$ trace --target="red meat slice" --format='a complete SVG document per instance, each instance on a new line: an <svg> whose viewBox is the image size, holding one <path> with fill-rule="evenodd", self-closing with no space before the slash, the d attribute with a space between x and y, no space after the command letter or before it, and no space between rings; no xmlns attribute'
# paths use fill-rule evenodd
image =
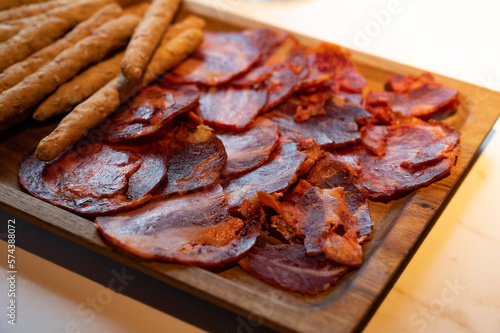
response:
<svg viewBox="0 0 500 333"><path fill-rule="evenodd" d="M387 126L387 133L385 137L386 145L384 156L378 156L362 145L333 152L334 157L340 160L347 161L354 168L358 167L358 178L361 185L369 191L371 197L390 197L400 192L412 190L427 185L449 173L454 165L460 149L460 132L441 122L432 119L426 122L417 118L401 117L394 121L392 125ZM367 131L372 130L368 126Z"/></svg>
<svg viewBox="0 0 500 333"><path fill-rule="evenodd" d="M332 261L351 267L359 267L363 260L363 255L360 242L366 240L365 236L358 238L359 228L357 224L357 218L350 213L346 202L343 188L323 189L312 186L302 179L292 192L296 192L297 198L296 202L290 199L289 192L285 196L285 201L269 205L269 201L259 191L259 197L262 203L275 209L280 214L271 217L270 227L279 232L288 243L303 243L308 255L317 255L323 253Z"/></svg>
<svg viewBox="0 0 500 333"><path fill-rule="evenodd" d="M304 137L299 134L289 133L282 133L277 150L271 157L268 162L256 169L238 178L231 179L226 185L224 190L228 198L230 209L234 210L238 209L244 200L250 199L256 196L258 191L262 191L268 193L283 192L302 175L305 174L320 157L321 153L319 148L313 140Z"/></svg>
<svg viewBox="0 0 500 333"><path fill-rule="evenodd" d="M167 171L167 163L165 155L160 150L151 145L137 145L131 146L94 143L76 150L77 145L70 148L55 160L48 163L39 161L33 153L24 158L19 168L19 180L22 187L33 196L83 216L87 217L123 211L137 206L151 199L151 194L165 178Z"/></svg>
<svg viewBox="0 0 500 333"><path fill-rule="evenodd" d="M457 91L434 81L432 75L425 73L418 77L408 76L393 76L389 81L389 87L395 91L380 92L370 91L365 97L363 102L367 110L382 120L386 122L390 121L394 116L387 116L387 111L383 111L379 108L385 109L389 109L393 112L403 115L424 118L428 118L434 114L452 111L457 107L459 103Z"/></svg>
<svg viewBox="0 0 500 333"><path fill-rule="evenodd" d="M265 89L241 88L237 88L226 86L224 87L212 87L203 89L199 101L199 115L206 123L214 127L222 129L240 131L246 128L258 115L264 107L267 99L267 94Z"/></svg>
<svg viewBox="0 0 500 333"><path fill-rule="evenodd" d="M407 92L413 89L417 88L426 84L434 84L439 85L434 78L430 73L426 72L418 76L410 75L412 74L406 75L394 75L390 77L387 83L387 89L396 92Z"/></svg>
<svg viewBox="0 0 500 333"><path fill-rule="evenodd" d="M290 48L291 44L284 44L285 39L290 35L285 33L269 29L259 29L255 30L244 30L242 34L249 38L256 46L260 53L260 58L249 72L231 81L233 85L247 87L262 83L271 76L274 69L279 64L293 59L293 48Z"/></svg>
<svg viewBox="0 0 500 333"><path fill-rule="evenodd" d="M208 85L217 85L225 83L229 81L236 76L248 70L258 59L260 55L258 49L250 40L250 39L239 33L225 32L205 32L203 42L194 53L190 57L175 68L166 77L173 82L180 83L198 83Z"/></svg>
<svg viewBox="0 0 500 333"><path fill-rule="evenodd" d="M263 215L262 210L258 210L250 217L246 223L242 220L229 215L227 201L221 188L219 184L212 190L151 202L136 209L116 215L96 218L96 227L107 242L116 247L142 259L175 262L201 266L213 266L222 265L241 258L253 247L260 232Z"/></svg>
<svg viewBox="0 0 500 333"><path fill-rule="evenodd" d="M296 90L306 92L321 90L330 90L336 93L342 91L352 93L361 93L366 84L366 80L358 71L355 65L350 59L350 55L338 46L333 44L325 43L320 43L306 51L306 55L309 73L300 83Z"/></svg>
<svg viewBox="0 0 500 333"><path fill-rule="evenodd" d="M278 105L283 102L292 95L294 89L299 82L300 82L307 72L303 69L306 67L295 66L289 63L284 63L285 64L276 67L271 76L265 83L265 86L268 94L265 109L266 111Z"/></svg>
<svg viewBox="0 0 500 333"><path fill-rule="evenodd" d="M183 195L187 193L211 187L218 182L220 174L225 165L227 156L222 143L213 133L210 129L202 125L194 129L184 125L179 125L169 137L161 142L165 149L168 159L167 178L154 193L155 199L162 198L175 194L179 194Z"/></svg>
<svg viewBox="0 0 500 333"><path fill-rule="evenodd" d="M321 253L325 253L326 257L335 262L352 267L359 267L363 260L363 255L361 247L358 242L357 235L359 228L357 225L357 218L349 212L347 204L344 199L344 192L343 188L339 187L332 189L321 189L317 187L312 187L305 192L298 202L293 211L293 215L297 221L297 226L304 238L304 245L308 255L316 255Z"/></svg>
<svg viewBox="0 0 500 333"><path fill-rule="evenodd" d="M357 178L356 170L351 169L349 165L337 160L329 152L325 157L317 162L310 171L306 179L311 185L324 189L329 189L339 187L344 188L344 198L348 206L349 212L353 215L357 217L357 225L360 229L358 239L360 242L369 239L374 225L370 215L369 208L368 192L360 184Z"/></svg>
<svg viewBox="0 0 500 333"><path fill-rule="evenodd" d="M369 125L371 126L366 126L361 129L361 141L363 145L367 148L373 153L378 156L383 156L385 153L387 134L387 127L380 125Z"/></svg>
<svg viewBox="0 0 500 333"><path fill-rule="evenodd" d="M216 135L222 142L225 148L227 155L227 163L221 175L226 178L237 176L248 172L258 167L267 161L274 150L278 145L279 135L278 125L266 118L259 117L249 129L240 133L225 133Z"/></svg>
<svg viewBox="0 0 500 333"><path fill-rule="evenodd" d="M358 105L346 104L342 106L334 102L330 97L316 111L314 115L303 121L299 122L295 121L298 109L304 106L302 95L294 95L294 96L276 108L271 112L265 114L265 116L278 123L281 131L297 131L314 140L323 148L339 148L358 141L361 139L358 123L362 124L367 122L371 115Z"/></svg>
<svg viewBox="0 0 500 333"><path fill-rule="evenodd" d="M267 29L262 29L258 30L248 30L244 32L244 35L249 37L258 48L261 54L261 58L250 72L243 76L233 81L232 84L238 86L252 86L263 83L268 93L268 97L265 109L269 109L279 104L289 97L290 97L296 84L302 80L307 74L307 68L306 59L303 53L302 48L298 40L289 34Z"/></svg>
<svg viewBox="0 0 500 333"><path fill-rule="evenodd" d="M335 263L327 259L324 255L308 256L303 245L268 245L262 248L254 247L247 256L239 261L239 265L247 272L275 286L288 290L310 295L314 295L326 290L338 282L340 278L350 270L349 267Z"/></svg>
<svg viewBox="0 0 500 333"><path fill-rule="evenodd" d="M176 116L194 107L199 97L199 92L195 85L176 85L164 80L161 84L151 86L143 90L126 105L123 106L105 121L104 126L101 126L105 140L114 142L132 139L151 134L157 131L170 120Z"/></svg>

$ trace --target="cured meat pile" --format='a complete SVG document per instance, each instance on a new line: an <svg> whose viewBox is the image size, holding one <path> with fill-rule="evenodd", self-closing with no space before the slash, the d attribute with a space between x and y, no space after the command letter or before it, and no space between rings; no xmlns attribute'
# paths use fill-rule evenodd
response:
<svg viewBox="0 0 500 333"><path fill-rule="evenodd" d="M71 147L52 162L41 162L31 153L20 165L19 180L22 187L36 197L86 217L95 217L95 226L109 245L138 259L177 262L204 267L240 265L247 272L275 286L307 294L316 294L330 288L346 273L362 265L364 258L362 243L370 240L374 226L370 216L370 200L390 200L445 177L454 165L460 149L460 133L444 123L430 118L433 114L453 112L458 104L458 92L435 81L430 74L390 77L385 92L370 91L363 96L366 81L345 51L334 45L322 43L304 52L298 41L290 34L265 29L236 32L206 32L204 42L193 55L153 85L140 92L101 124L101 140L85 140Z"/></svg>

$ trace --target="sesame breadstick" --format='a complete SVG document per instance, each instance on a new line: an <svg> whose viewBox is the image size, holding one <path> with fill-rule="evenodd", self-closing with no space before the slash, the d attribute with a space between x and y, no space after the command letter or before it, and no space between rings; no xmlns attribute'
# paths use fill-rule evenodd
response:
<svg viewBox="0 0 500 333"><path fill-rule="evenodd" d="M149 8L145 14L143 20L137 28L126 50L122 63L122 71L124 76L130 80L138 80L142 75L150 60L151 56L160 43L162 38L168 27L180 3L180 0L153 0Z"/></svg>
<svg viewBox="0 0 500 333"><path fill-rule="evenodd" d="M34 120L43 121L57 115L69 112L77 105L89 97L117 76L121 70L120 64L124 53L122 52L110 58L91 67L61 86L41 104L37 108L33 115Z"/></svg>
<svg viewBox="0 0 500 333"><path fill-rule="evenodd" d="M150 3L148 2L142 2L135 4L128 7L124 8L124 13L127 14L131 14L143 17L149 8L150 7Z"/></svg>
<svg viewBox="0 0 500 333"><path fill-rule="evenodd" d="M46 2L22 5L18 7L14 7L4 11L0 11L0 22L3 22L33 16L47 12L49 10L62 5L69 0L52 0Z"/></svg>
<svg viewBox="0 0 500 333"><path fill-rule="evenodd" d="M126 44L141 19L134 15L126 15L108 22L95 31L92 35L82 40L60 54L53 60L15 86L0 94L0 131L21 122L29 117L33 112L32 108L44 98L62 84L73 77L89 65L103 59L112 51Z"/></svg>
<svg viewBox="0 0 500 333"><path fill-rule="evenodd" d="M161 74L177 65L196 49L203 39L203 32L198 29L188 29L159 47L156 51L141 82L137 83L127 79L121 74L84 102L80 104L60 122L57 128L40 142L36 150L36 157L43 161L50 161L72 144L83 138L90 130L94 128L117 108L141 88L146 86L152 82Z"/></svg>
<svg viewBox="0 0 500 333"><path fill-rule="evenodd" d="M0 3L0 10L3 10L11 8L29 4L38 3L42 3L47 1L49 0L2 0Z"/></svg>
<svg viewBox="0 0 500 333"><path fill-rule="evenodd" d="M0 44L0 72L1 72L13 64L25 59L26 57L52 43L67 31L71 27L68 21L56 17L52 17L42 22L28 26L25 28L18 34L4 43Z"/></svg>
<svg viewBox="0 0 500 333"><path fill-rule="evenodd" d="M44 13L29 17L4 22L2 23L11 27L6 33L12 34L13 32L17 33L25 27L33 24L36 22L41 22L47 20L48 17L58 17L67 20L73 26L87 19L100 9L106 5L116 3L114 0L75 0L69 2L62 6L53 8ZM0 28L0 40L6 41L4 34L6 34Z"/></svg>
<svg viewBox="0 0 500 333"><path fill-rule="evenodd" d="M93 31L105 23L121 15L123 12L120 6L116 4L111 4L104 7L87 20L80 23L63 37L52 44L33 54L24 60L9 67L0 74L0 93L14 86L36 71L41 67L53 59L62 52L75 44L81 40L91 35Z"/></svg>

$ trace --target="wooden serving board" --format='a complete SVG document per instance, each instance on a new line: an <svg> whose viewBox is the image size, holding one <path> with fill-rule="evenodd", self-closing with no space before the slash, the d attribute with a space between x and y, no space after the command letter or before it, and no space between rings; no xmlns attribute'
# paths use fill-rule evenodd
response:
<svg viewBox="0 0 500 333"><path fill-rule="evenodd" d="M461 149L457 164L448 177L427 187L417 190L402 198L387 204L378 202L371 204L370 209L375 225L373 239L364 245L365 261L361 268L353 271L346 276L333 288L317 296L307 296L278 289L245 273L238 266L219 273L214 273L203 269L181 265L138 262L111 250L101 239L90 221L51 205L22 192L18 184L17 171L22 157L34 149L41 138L48 134L56 126L56 122L39 124L34 122L23 124L0 134L0 209L110 258L246 317L281 331L320 332L347 332L360 330L381 301L440 210L494 124L500 113L500 93L441 76L435 75L436 80L460 91L461 104L456 113L445 121L462 132ZM368 81L368 87L381 90L388 77L393 74L422 73L420 70L351 50L355 62ZM228 30L264 27L260 23L244 18L225 15L225 22L218 21L215 11L211 8L200 5L186 4L179 15L179 19L192 12L206 17L209 23L208 30ZM316 44L318 40L304 36L296 35L306 47Z"/></svg>

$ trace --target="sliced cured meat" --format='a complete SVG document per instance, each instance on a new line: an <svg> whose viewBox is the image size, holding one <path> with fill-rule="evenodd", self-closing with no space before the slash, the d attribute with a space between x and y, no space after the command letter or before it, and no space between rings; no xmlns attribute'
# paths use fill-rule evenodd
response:
<svg viewBox="0 0 500 333"><path fill-rule="evenodd" d="M361 241L367 240L370 236L374 225L370 215L369 208L368 192L360 184L357 178L357 171L352 169L349 165L335 158L329 152L325 157L317 162L311 169L306 179L311 185L324 189L340 187L344 188L344 198L348 206L349 212L353 215L357 217L357 225L360 229L358 240Z"/></svg>
<svg viewBox="0 0 500 333"><path fill-rule="evenodd" d="M359 167L358 176L361 185L369 191L371 197L390 197L400 192L412 190L429 184L447 174L454 165L460 149L460 133L446 124L432 119L426 122L417 118L404 117L396 119L393 124L387 127L387 133L385 137L385 152L383 156L378 156L362 145L333 152L334 157L343 160L349 160ZM368 126L367 131L371 130Z"/></svg>
<svg viewBox="0 0 500 333"><path fill-rule="evenodd" d="M70 148L53 161L48 163L39 161L32 153L24 158L19 168L19 181L22 187L33 196L83 216L94 216L121 211L138 206L151 198L151 194L165 178L167 171L166 156L158 149L150 145L138 145L130 146L96 143L92 143L87 146L78 149L78 144Z"/></svg>
<svg viewBox="0 0 500 333"><path fill-rule="evenodd" d="M412 74L406 75L394 75L389 78L387 85L388 90L396 92L407 92L411 90L419 87L425 84L435 84L439 85L435 81L431 73L426 72L418 76L410 75Z"/></svg>
<svg viewBox="0 0 500 333"><path fill-rule="evenodd" d="M222 265L240 258L244 255L253 247L260 232L262 216L262 209L250 216L247 222L229 215L227 201L219 184L211 190L152 202L130 211L115 215L99 217L96 220L96 226L103 238L113 246L143 259L174 262L203 266L209 266Z"/></svg>
<svg viewBox="0 0 500 333"><path fill-rule="evenodd" d="M346 104L342 106L334 102L331 98L324 102L324 104L316 114L308 119L300 122L295 121L297 109L302 107L303 103L299 94L294 96L273 110L273 112L266 113L265 116L278 123L281 131L297 131L313 139L323 148L339 148L358 141L361 139L358 123L364 123L372 116L361 107L356 105Z"/></svg>
<svg viewBox="0 0 500 333"><path fill-rule="evenodd" d="M360 93L366 84L366 80L359 72L353 62L349 59L350 55L344 51L337 45L326 43L321 43L306 51L306 55L309 73L300 83L296 90L301 91L331 90L337 92L343 91L353 93Z"/></svg>
<svg viewBox="0 0 500 333"><path fill-rule="evenodd" d="M268 98L265 109L269 109L279 104L291 95L296 84L302 80L307 74L307 68L306 59L303 53L302 48L298 40L289 34L266 29L248 30L244 32L244 35L249 37L258 48L261 54L261 58L250 72L232 82L233 85L240 86L251 86L263 83L268 93Z"/></svg>
<svg viewBox="0 0 500 333"><path fill-rule="evenodd" d="M363 254L359 242L366 240L366 236L358 237L360 230L357 224L357 218L349 212L347 203L344 198L344 189L340 187L322 189L311 185L301 180L294 190L298 196L296 202L284 201L270 206L278 206L277 215L271 217L270 227L279 232L284 239L291 243L300 243L302 240L308 255L317 255L323 253L332 261L352 267L359 267L363 260ZM269 201L260 199L265 206ZM285 195L285 200L290 200L290 196ZM261 191L258 196L261 198Z"/></svg>
<svg viewBox="0 0 500 333"><path fill-rule="evenodd" d="M157 131L170 120L177 115L193 108L198 100L199 96L199 92L196 86L192 85L176 85L164 80L161 84L151 86L143 90L126 105L123 106L107 119L104 127L103 133L105 140L115 142L131 139L151 134Z"/></svg>
<svg viewBox="0 0 500 333"><path fill-rule="evenodd" d="M154 193L155 199L162 198L176 194L184 194L206 188L211 187L218 182L220 174L225 165L227 156L222 143L213 133L210 129L202 125L194 129L184 125L179 125L169 138L161 142L167 152L168 159L167 178Z"/></svg>
<svg viewBox="0 0 500 333"><path fill-rule="evenodd" d="M424 85L424 86L411 90L407 93L381 92L370 91L365 98L365 104L368 111L372 111L372 104L381 103L387 103L392 111L404 115L418 117L427 118L443 110L450 111L456 107L458 102L458 92L450 88L443 86L439 86L441 87ZM371 113L377 115L376 111ZM449 104L453 106L448 108Z"/></svg>
<svg viewBox="0 0 500 333"><path fill-rule="evenodd" d="M340 278L350 270L347 266L341 265L328 260L324 255L308 256L303 245L269 245L262 248L254 247L247 256L239 261L239 265L248 273L273 285L287 290L299 292L305 294L314 295L326 290L338 282Z"/></svg>
<svg viewBox="0 0 500 333"><path fill-rule="evenodd" d="M295 87L307 73L304 67L296 66L289 63L284 63L283 65L277 66L268 80L265 81L265 85L268 95L265 109L268 110L278 105L291 96Z"/></svg>
<svg viewBox="0 0 500 333"><path fill-rule="evenodd" d="M225 148L227 155L227 162L222 174L223 177L234 177L250 171L258 167L267 161L274 150L278 145L279 135L278 125L268 119L260 116L249 129L240 133L225 133L216 135L222 142Z"/></svg>
<svg viewBox="0 0 500 333"><path fill-rule="evenodd" d="M297 122L302 122L307 120L315 116L326 116L325 104L331 97L328 92L315 92L317 93L305 94L296 94L295 97L298 98L298 104L295 109L295 113L294 120ZM286 111L293 112L293 103L290 103L290 109L288 109L287 104L283 105Z"/></svg>
<svg viewBox="0 0 500 333"><path fill-rule="evenodd" d="M387 128L386 126L378 125L380 126L374 125L366 126L361 129L361 141L363 145L367 148L373 153L378 156L383 156L385 153L386 144Z"/></svg>
<svg viewBox="0 0 500 333"><path fill-rule="evenodd" d="M223 87L210 87L203 90L199 100L199 115L206 123L217 128L229 130L235 130L240 131L246 128L258 115L264 107L267 99L267 94L265 89L241 88L236 88L229 86Z"/></svg>
<svg viewBox="0 0 500 333"><path fill-rule="evenodd" d="M293 211L293 215L297 220L297 226L304 238L304 245L308 255L314 255L323 253L332 261L352 267L359 267L363 260L363 255L361 247L358 242L357 235L359 228L357 225L357 218L349 212L347 204L344 199L344 192L343 188L339 187L331 189L321 189L317 187L310 187L299 200Z"/></svg>
<svg viewBox="0 0 500 333"><path fill-rule="evenodd" d="M230 209L234 210L238 209L243 201L256 196L258 191L262 191L268 193L283 192L302 175L305 174L320 157L321 153L319 148L314 141L297 134L291 133L283 133L280 138L278 148L269 160L269 161L256 169L240 177L231 179L226 185L224 190L228 198Z"/></svg>
<svg viewBox="0 0 500 333"><path fill-rule="evenodd" d="M258 49L250 40L250 39L239 33L229 32L205 32L203 42L191 56L171 71L166 77L173 82L180 83L198 83L208 85L217 85L225 83L229 81L236 76L248 70L258 59L260 55Z"/></svg>
<svg viewBox="0 0 500 333"><path fill-rule="evenodd" d="M260 52L260 58L249 72L233 80L231 84L238 86L251 86L262 83L271 76L275 66L281 63L291 60L293 54L291 54L292 49L290 44L285 44L284 41L288 34L274 30L268 29L258 29L254 30L246 30L241 33L251 40Z"/></svg>
<svg viewBox="0 0 500 333"><path fill-rule="evenodd" d="M451 111L457 107L459 102L457 91L434 81L433 77L428 73L416 78L411 76L395 76L390 79L389 86L395 91L379 92L371 91L366 95L363 103L368 111L384 121L391 120L380 108L386 105L385 109L389 109L393 112L408 116L428 118L436 113L441 113Z"/></svg>

